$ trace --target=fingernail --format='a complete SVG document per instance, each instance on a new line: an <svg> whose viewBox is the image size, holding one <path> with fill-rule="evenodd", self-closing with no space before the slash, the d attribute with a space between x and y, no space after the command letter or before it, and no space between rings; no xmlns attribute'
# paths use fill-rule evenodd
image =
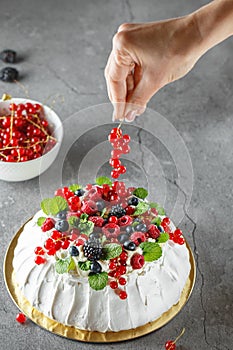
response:
<svg viewBox="0 0 233 350"><path fill-rule="evenodd" d="M131 122L134 120L137 114L136 111L132 111L128 112L125 118L126 121Z"/></svg>

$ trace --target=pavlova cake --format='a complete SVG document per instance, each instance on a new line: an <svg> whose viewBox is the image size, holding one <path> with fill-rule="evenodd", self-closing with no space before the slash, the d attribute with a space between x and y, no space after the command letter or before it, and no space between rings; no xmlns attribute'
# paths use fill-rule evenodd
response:
<svg viewBox="0 0 233 350"><path fill-rule="evenodd" d="M21 293L32 306L48 317L62 324L77 327L78 329L102 332L127 330L139 327L157 319L179 301L190 272L189 253L181 230L176 228L157 203L146 201L147 191L142 188L127 188L123 182L113 181L105 177L96 178L96 183L85 186L74 185L58 189L53 198L44 199L41 204L41 209L25 226L19 237L14 253L13 265L16 282Z"/></svg>

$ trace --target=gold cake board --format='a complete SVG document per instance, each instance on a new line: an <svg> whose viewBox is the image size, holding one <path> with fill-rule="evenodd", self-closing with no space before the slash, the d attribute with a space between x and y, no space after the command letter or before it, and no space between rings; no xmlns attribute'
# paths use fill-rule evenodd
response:
<svg viewBox="0 0 233 350"><path fill-rule="evenodd" d="M25 223L15 235L10 243L5 256L4 265L4 277L6 286L11 298L16 305L28 318L41 327L55 334L71 339L86 342L116 342L133 339L150 333L162 327L174 318L181 310L187 302L192 292L195 283L196 269L194 257L190 246L186 243L189 253L191 268L189 276L180 298L179 302L164 313L156 320L140 327L133 329L116 332L111 332L111 331L103 333L94 331L87 331L78 329L72 326L67 326L47 317L31 305L25 297L20 292L14 280L13 261L15 247L16 247L18 238L23 230Z"/></svg>

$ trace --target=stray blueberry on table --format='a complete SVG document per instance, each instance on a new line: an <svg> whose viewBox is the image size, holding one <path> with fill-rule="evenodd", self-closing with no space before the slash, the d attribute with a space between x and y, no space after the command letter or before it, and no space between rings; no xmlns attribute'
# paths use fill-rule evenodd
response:
<svg viewBox="0 0 233 350"><path fill-rule="evenodd" d="M7 63L16 63L16 52L12 50L7 49L0 52L0 56L1 60Z"/></svg>
<svg viewBox="0 0 233 350"><path fill-rule="evenodd" d="M18 72L15 68L10 67L6 67L0 70L0 80L2 80L4 82L13 82L17 80L18 80L19 73Z"/></svg>

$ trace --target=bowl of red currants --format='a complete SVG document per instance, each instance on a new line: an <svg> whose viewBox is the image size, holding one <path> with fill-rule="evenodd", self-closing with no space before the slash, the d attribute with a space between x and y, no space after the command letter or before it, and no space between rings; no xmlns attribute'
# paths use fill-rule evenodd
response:
<svg viewBox="0 0 233 350"><path fill-rule="evenodd" d="M0 100L0 179L7 181L23 181L28 180L40 175L49 168L54 161L59 151L63 137L63 128L62 123L58 116L51 108L36 101L20 98L13 98L8 100Z"/></svg>

